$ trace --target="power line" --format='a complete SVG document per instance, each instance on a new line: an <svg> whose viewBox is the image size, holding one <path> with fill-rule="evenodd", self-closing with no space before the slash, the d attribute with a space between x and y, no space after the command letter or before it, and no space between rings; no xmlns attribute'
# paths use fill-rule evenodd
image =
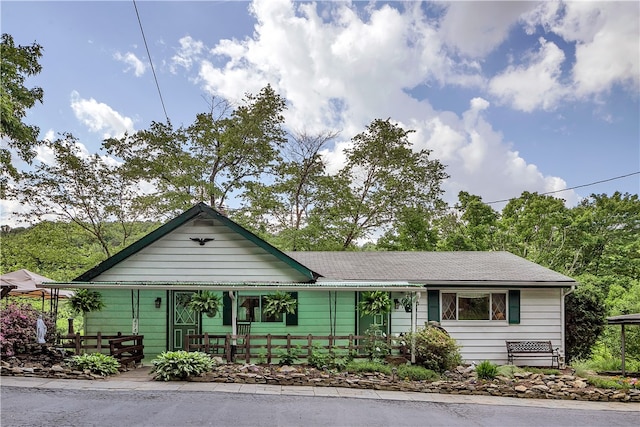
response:
<svg viewBox="0 0 640 427"><path fill-rule="evenodd" d="M564 189L551 191L547 192L539 193L539 195L547 195L567 191L590 186L602 183L620 179L625 178L631 176L640 174L640 171L639 171L619 176L590 183L571 187ZM488 202L483 202L486 204L492 204L499 203L508 202L514 198L506 199Z"/></svg>
<svg viewBox="0 0 640 427"><path fill-rule="evenodd" d="M149 60L152 71L160 100L164 113L164 114L168 124L169 120L162 95L155 70L150 53L145 35L136 3L137 1L133 0L133 4L135 9L136 15L138 20L144 43Z"/></svg>

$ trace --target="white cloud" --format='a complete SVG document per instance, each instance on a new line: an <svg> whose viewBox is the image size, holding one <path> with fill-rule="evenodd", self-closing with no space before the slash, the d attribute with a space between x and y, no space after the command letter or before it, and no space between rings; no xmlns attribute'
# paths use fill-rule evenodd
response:
<svg viewBox="0 0 640 427"><path fill-rule="evenodd" d="M473 57L479 57L488 54L505 41L512 26L516 24L520 16L532 8L534 3L522 1L506 1L492 2L488 1L474 2L453 2L447 3L447 10L440 26L440 33L447 44L455 48L463 54Z"/></svg>
<svg viewBox="0 0 640 427"><path fill-rule="evenodd" d="M364 12L347 3L295 3L284 0L255 0L250 8L257 21L253 35L242 40L222 40L209 51L216 59L200 59L198 70L199 83L209 92L237 101L247 92L254 93L268 83L289 102L285 121L290 128L303 128L309 131L328 129L341 130L340 137L322 153L329 163L328 172L335 172L345 163L344 148L350 146L350 138L376 118L390 118L415 131L410 138L417 149L427 148L446 166L451 178L444 183L447 201L454 204L460 189L479 195L486 201L518 196L523 190L544 192L565 188L560 178L544 176L537 166L526 162L483 117L483 112L490 107L489 101L479 97L473 98L466 112L436 111L427 98L420 101L410 95L410 91L417 86L462 86L480 91L487 87L482 71L482 59L464 55L479 55L491 51L502 42L509 29L527 6L509 4L506 10L497 13L496 22L491 25L490 11L481 11L484 18L468 34L481 39L468 44L448 30L440 32L437 22L425 16L420 4L408 2L400 10L388 5L370 5ZM541 39L540 50L524 58L524 64L508 68L492 84L492 90L500 99L518 105L520 109L551 108L565 89L560 83L560 67L564 59L563 52L554 44ZM517 80L534 76L536 91L530 91ZM463 21L460 16L449 15L448 25ZM447 44L456 46L456 52L448 56ZM448 13L454 13L458 7L453 4Z"/></svg>
<svg viewBox="0 0 640 427"><path fill-rule="evenodd" d="M106 104L97 102L95 99L81 99L77 91L73 91L71 95L71 107L77 119L87 126L91 132L97 132L103 131L103 138L115 137L119 137L123 136L125 132L134 133L133 121L131 118L123 116Z"/></svg>
<svg viewBox="0 0 640 427"><path fill-rule="evenodd" d="M527 112L538 109L553 110L557 105L558 100L562 98L568 90L560 83L561 75L561 66L565 59L564 52L553 43L541 38L539 40L541 47L539 52L530 54L527 63L522 66L510 66L503 72L491 79L488 89L490 93L494 95L503 102L510 104L513 108Z"/></svg>
<svg viewBox="0 0 640 427"><path fill-rule="evenodd" d="M198 61L205 47L203 42L195 40L190 36L185 36L179 40L180 47L175 55L171 59L171 63L170 68L171 72L175 74L177 71L177 67L181 67L187 70L190 70L194 62Z"/></svg>
<svg viewBox="0 0 640 427"><path fill-rule="evenodd" d="M128 52L124 55L117 51L114 55L115 59L126 64L125 72L133 71L135 76L138 77L142 76L145 72L147 68L147 65L139 59L138 59L134 53Z"/></svg>
<svg viewBox="0 0 640 427"><path fill-rule="evenodd" d="M575 44L575 61L572 67L572 75L575 96L580 97L607 92L615 85L628 85L637 90L640 85L640 22L637 2L612 1L608 2L576 2L561 3L545 2L526 16L525 22L531 32L536 25L542 25L548 32L552 32L562 37L565 41Z"/></svg>

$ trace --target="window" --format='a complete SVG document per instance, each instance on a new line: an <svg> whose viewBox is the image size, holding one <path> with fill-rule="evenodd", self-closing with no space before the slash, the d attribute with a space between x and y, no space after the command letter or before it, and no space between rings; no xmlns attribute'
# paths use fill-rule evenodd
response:
<svg viewBox="0 0 640 427"><path fill-rule="evenodd" d="M237 317L239 321L262 322L282 322L283 318L281 314L274 316L266 316L263 312L263 308L266 304L266 296L238 296L238 310Z"/></svg>
<svg viewBox="0 0 640 427"><path fill-rule="evenodd" d="M506 293L492 293L470 292L448 293L442 292L442 320L506 320Z"/></svg>

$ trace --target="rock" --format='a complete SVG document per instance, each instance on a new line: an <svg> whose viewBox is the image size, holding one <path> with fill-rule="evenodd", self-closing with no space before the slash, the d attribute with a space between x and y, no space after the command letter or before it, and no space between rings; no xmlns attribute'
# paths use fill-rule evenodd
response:
<svg viewBox="0 0 640 427"><path fill-rule="evenodd" d="M294 367L286 365L279 367L278 370L278 371L282 373L286 373L297 372L297 369Z"/></svg>
<svg viewBox="0 0 640 427"><path fill-rule="evenodd" d="M545 392L549 391L549 387L545 385L539 384L531 387L531 389L536 390L542 391Z"/></svg>
<svg viewBox="0 0 640 427"><path fill-rule="evenodd" d="M51 367L50 370L57 373L63 372L66 370L61 366L56 364Z"/></svg>
<svg viewBox="0 0 640 427"><path fill-rule="evenodd" d="M587 383L581 380L577 380L573 382L572 385L575 388L582 389L587 387Z"/></svg>
<svg viewBox="0 0 640 427"><path fill-rule="evenodd" d="M518 393L523 393L527 391L528 390L526 386L522 385L519 385L514 388Z"/></svg>

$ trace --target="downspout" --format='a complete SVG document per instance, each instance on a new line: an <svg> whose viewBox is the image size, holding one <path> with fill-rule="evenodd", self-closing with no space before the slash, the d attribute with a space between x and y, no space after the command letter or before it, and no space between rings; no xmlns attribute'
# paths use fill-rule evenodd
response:
<svg viewBox="0 0 640 427"><path fill-rule="evenodd" d="M414 298L413 305L411 313L411 338L412 336L411 345L411 361L412 365L415 364L415 334L417 331L417 310L420 297L420 292L414 292Z"/></svg>
<svg viewBox="0 0 640 427"><path fill-rule="evenodd" d="M564 289L561 289L561 331L562 353L563 364L564 362L566 345L565 338L565 331L566 327L565 322L565 298L576 290L575 285L572 285L570 289L565 292Z"/></svg>

